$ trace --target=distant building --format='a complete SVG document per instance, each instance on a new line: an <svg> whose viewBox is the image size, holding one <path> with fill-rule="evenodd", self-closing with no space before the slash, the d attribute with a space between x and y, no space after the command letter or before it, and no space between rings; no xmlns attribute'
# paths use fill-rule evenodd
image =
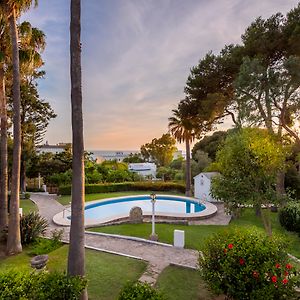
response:
<svg viewBox="0 0 300 300"><path fill-rule="evenodd" d="M184 160L186 157L185 152L184 154L182 150L178 150L174 152L173 156L173 160L175 160L182 157Z"/></svg>
<svg viewBox="0 0 300 300"><path fill-rule="evenodd" d="M91 151L95 154L92 156L94 156L97 162L97 163L101 163L104 161L114 161L121 162L133 152L127 151Z"/></svg>
<svg viewBox="0 0 300 300"><path fill-rule="evenodd" d="M128 166L128 170L132 172L135 172L142 176L156 178L156 170L157 168L155 164L153 163L129 163Z"/></svg>
<svg viewBox="0 0 300 300"><path fill-rule="evenodd" d="M211 179L215 176L220 174L217 172L203 172L194 177L194 196L199 199L209 201L218 201L212 197L210 193L211 189Z"/></svg>
<svg viewBox="0 0 300 300"><path fill-rule="evenodd" d="M55 145L49 145L47 140L46 143L44 145L38 146L36 150L38 154L45 153L50 153L55 154L63 152L65 149L71 146L71 143L59 143Z"/></svg>

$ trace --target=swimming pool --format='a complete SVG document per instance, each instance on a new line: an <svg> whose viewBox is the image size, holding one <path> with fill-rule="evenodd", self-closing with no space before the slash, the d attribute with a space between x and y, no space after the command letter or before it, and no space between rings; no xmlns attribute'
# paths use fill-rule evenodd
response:
<svg viewBox="0 0 300 300"><path fill-rule="evenodd" d="M101 201L93 204L86 205L85 210L85 217L89 219L99 219L110 218L117 215L129 215L131 208L137 206L141 208L144 213L149 214L152 210L152 206L151 199L149 195L142 195L140 196L136 196L117 198L105 201ZM196 203L187 198L182 197L180 198L164 195L156 195L155 210L157 214L168 213L190 213L199 212L205 209L205 205L200 203Z"/></svg>
<svg viewBox="0 0 300 300"><path fill-rule="evenodd" d="M150 195L138 195L136 196L127 196L94 201L90 202L85 205L85 225L90 226L114 221L127 220L131 209L136 206L142 209L144 218L152 215L152 204ZM208 202L203 203L198 199L183 196L163 195L156 195L155 212L156 217L171 219L175 219L190 220L204 218L215 214L217 210L216 206ZM65 209L64 212L58 214L52 219L56 224L63 225L70 225L70 211Z"/></svg>

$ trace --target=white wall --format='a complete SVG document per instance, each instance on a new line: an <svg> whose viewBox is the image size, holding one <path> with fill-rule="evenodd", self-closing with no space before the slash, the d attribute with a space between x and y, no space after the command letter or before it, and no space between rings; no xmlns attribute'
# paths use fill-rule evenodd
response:
<svg viewBox="0 0 300 300"><path fill-rule="evenodd" d="M195 177L194 178L194 196L199 199L209 201L215 201L215 200L210 194L211 180L201 173Z"/></svg>
<svg viewBox="0 0 300 300"><path fill-rule="evenodd" d="M146 176L151 176L154 178L156 178L156 165L153 163L130 163L128 166L128 170L132 172L135 172L145 177Z"/></svg>

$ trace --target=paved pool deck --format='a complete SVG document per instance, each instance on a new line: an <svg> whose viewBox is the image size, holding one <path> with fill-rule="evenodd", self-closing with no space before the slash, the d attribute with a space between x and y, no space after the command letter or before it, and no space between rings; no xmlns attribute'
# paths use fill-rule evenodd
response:
<svg viewBox="0 0 300 300"><path fill-rule="evenodd" d="M148 243L143 241L132 240L104 235L99 235L86 232L85 237L85 242L86 248L90 248L96 250L134 258L144 260L149 263L146 272L141 276L140 281L147 282L154 284L159 275L164 268L171 264L180 265L192 268L197 268L199 255L198 251L187 249L176 248L170 245ZM31 199L37 204L40 215L48 220L49 224L47 235L49 235L53 229L64 229L63 239L67 244L69 241L69 227L62 227L53 223L53 216L62 211L65 207L57 201L57 196L43 193L31 193ZM218 208L218 213L210 219L206 219L199 221L195 221L195 224L211 224L226 225L230 222L230 217L225 215L223 207L221 204L217 204Z"/></svg>

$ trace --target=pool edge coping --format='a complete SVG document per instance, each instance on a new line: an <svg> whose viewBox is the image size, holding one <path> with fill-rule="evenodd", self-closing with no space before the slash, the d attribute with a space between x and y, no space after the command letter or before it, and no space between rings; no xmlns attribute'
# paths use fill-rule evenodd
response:
<svg viewBox="0 0 300 300"><path fill-rule="evenodd" d="M212 203L208 201L203 201L199 199L191 197L173 195L157 194L157 196L170 196L176 198L185 198L197 204L202 204L206 206L204 210L196 213L192 213L186 214L187 213L178 214L174 214L165 213L161 216L161 212L157 212L156 216L159 217L175 218L173 219L181 218L184 220L191 221L196 219L200 219L209 218L210 216L214 216L217 212L217 207ZM70 207L65 206L63 210L55 215L54 215L52 219L55 224L61 226L70 226L71 221L66 217L69 217L71 213ZM85 227L100 226L104 224L115 220L128 218L128 214L124 215L116 215L112 218L108 219L103 222L99 222L99 220L95 219L91 219L85 218ZM121 199L125 197L123 195L119 197L113 197L104 199L89 201L85 203L85 207L89 205L92 205L99 202L107 201L108 202L113 199ZM125 196L128 198L134 198L138 196L149 196L147 193L142 195ZM149 216L149 212L145 212L144 216Z"/></svg>

